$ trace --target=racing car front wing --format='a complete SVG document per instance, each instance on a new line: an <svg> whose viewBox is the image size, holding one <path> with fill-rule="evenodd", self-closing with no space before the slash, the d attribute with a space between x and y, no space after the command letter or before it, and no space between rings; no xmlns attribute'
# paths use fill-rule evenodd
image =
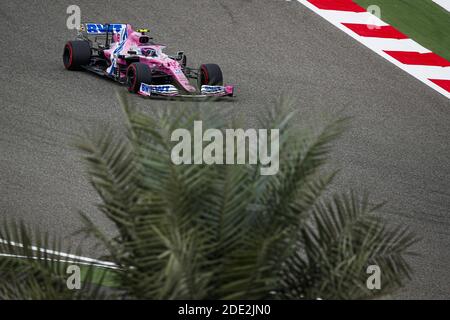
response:
<svg viewBox="0 0 450 320"><path fill-rule="evenodd" d="M199 93L195 94L185 94L181 93L174 85L151 85L142 83L138 94L149 97L152 96L180 97L191 98L221 97L230 97L234 96L234 86L213 86L203 85Z"/></svg>

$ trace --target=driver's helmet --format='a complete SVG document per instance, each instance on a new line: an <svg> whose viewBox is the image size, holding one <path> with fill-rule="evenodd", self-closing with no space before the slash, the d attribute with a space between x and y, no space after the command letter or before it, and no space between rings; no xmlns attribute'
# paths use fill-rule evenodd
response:
<svg viewBox="0 0 450 320"><path fill-rule="evenodd" d="M152 48L143 48L142 47L141 52L144 56L157 57L157 55L158 55L156 50Z"/></svg>

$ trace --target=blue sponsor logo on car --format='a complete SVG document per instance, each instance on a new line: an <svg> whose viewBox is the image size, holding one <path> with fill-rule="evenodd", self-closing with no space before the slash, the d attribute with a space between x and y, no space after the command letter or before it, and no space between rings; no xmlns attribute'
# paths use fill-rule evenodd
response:
<svg viewBox="0 0 450 320"><path fill-rule="evenodd" d="M178 91L175 86L171 85L150 85L143 83L142 82L140 89L141 92L145 94L166 94L171 93L169 94L177 93Z"/></svg>
<svg viewBox="0 0 450 320"><path fill-rule="evenodd" d="M167 86L161 85L163 86L156 86L152 87L152 90L153 92L164 93L171 91L172 87L172 86L165 85Z"/></svg>
<svg viewBox="0 0 450 320"><path fill-rule="evenodd" d="M86 25L86 29L87 33L92 34L103 34L107 32L114 32L119 33L125 25L121 24L97 24L89 23L87 24Z"/></svg>
<svg viewBox="0 0 450 320"><path fill-rule="evenodd" d="M150 86L144 83L142 83L140 89L141 92L145 93L149 93L151 92L150 90Z"/></svg>
<svg viewBox="0 0 450 320"><path fill-rule="evenodd" d="M222 86L210 86L204 85L201 87L201 91L209 93L214 92L219 92L224 91L224 87Z"/></svg>

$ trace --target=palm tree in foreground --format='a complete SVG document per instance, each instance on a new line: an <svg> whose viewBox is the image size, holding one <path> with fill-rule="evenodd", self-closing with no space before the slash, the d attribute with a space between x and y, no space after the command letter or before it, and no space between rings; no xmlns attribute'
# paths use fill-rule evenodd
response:
<svg viewBox="0 0 450 320"><path fill-rule="evenodd" d="M102 199L99 209L118 228L115 236L105 235L87 213L81 215L86 227L83 231L99 240L107 253L104 258L118 265L115 277L117 295L109 297L148 299L349 299L371 298L390 293L402 286L405 280L411 276L411 270L405 258L416 239L407 229L390 227L375 211L380 208L370 204L366 195L359 195L353 192L330 193L327 189L336 174L323 169L334 141L343 131L346 120L333 121L314 134L291 125L293 114L276 109L261 120L261 128L280 128L280 167L277 175L261 176L258 165L173 165L170 156L174 143L170 141L171 132L180 128L192 129L194 120L203 120L204 129L233 127L195 109L168 109L153 118L130 107L123 95L121 99L127 118L126 135L104 127L83 139L79 146L87 163L90 181ZM0 298L70 298L95 299L104 297L96 285L87 285L95 267L85 267L88 276L83 290L69 291L65 285L64 258L29 249L31 243L58 249L58 241L33 232L22 224L5 224L0 229L0 252L4 254L0 259ZM368 265L377 265L381 271L381 290L369 290L366 285ZM10 245L10 241L22 242L23 246Z"/></svg>

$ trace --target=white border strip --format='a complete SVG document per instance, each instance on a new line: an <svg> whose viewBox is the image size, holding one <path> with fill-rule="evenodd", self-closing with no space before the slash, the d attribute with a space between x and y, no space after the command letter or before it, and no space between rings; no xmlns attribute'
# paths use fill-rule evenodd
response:
<svg viewBox="0 0 450 320"><path fill-rule="evenodd" d="M57 256L69 259L60 262L65 262L78 263L88 265L92 265L105 268L118 269L118 267L115 263L107 261L103 261L91 258L65 253L37 247L36 246L32 246L29 248L33 251L39 251L39 252ZM28 257L23 256L4 254L0 254L0 256L9 257L26 258ZM23 244L18 243L10 241L9 243L10 245L23 248ZM8 241L0 239L0 243L8 244ZM37 256L32 258L37 259Z"/></svg>
<svg viewBox="0 0 450 320"><path fill-rule="evenodd" d="M99 264L84 262L72 260L60 260L57 262L64 263L68 263L78 265L94 266L95 267L110 269L120 269L116 266L108 266L101 264ZM25 256L8 254L2 254L4 253L0 254L0 257L8 257L13 258L24 259L43 260L36 257L29 257ZM45 259L49 261L51 259Z"/></svg>
<svg viewBox="0 0 450 320"><path fill-rule="evenodd" d="M407 65L400 62L384 52L383 50L404 51L414 51L423 53L432 52L416 42L410 39L404 39L400 40L379 38L365 37L359 36L341 23L351 23L354 21L359 21L359 23L387 25L372 14L365 12L360 13L352 12L328 10L323 10L318 8L306 0L297 0L297 1L316 13L359 42L372 50L401 69L413 76L446 97L450 99L450 92L448 92L428 79L450 80L450 67L421 66L413 65Z"/></svg>
<svg viewBox="0 0 450 320"><path fill-rule="evenodd" d="M434 2L439 5L445 9L450 12L450 1L448 0L431 0Z"/></svg>

